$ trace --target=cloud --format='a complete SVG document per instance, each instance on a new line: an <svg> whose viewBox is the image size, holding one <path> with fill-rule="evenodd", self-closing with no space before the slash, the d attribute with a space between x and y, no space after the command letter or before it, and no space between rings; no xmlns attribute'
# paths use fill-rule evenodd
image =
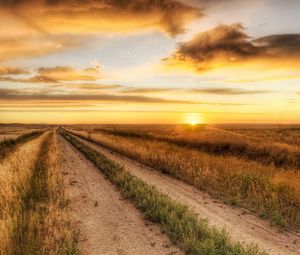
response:
<svg viewBox="0 0 300 255"><path fill-rule="evenodd" d="M15 67L1 66L0 67L0 76L7 75L15 75L26 74L30 74L30 72L22 68Z"/></svg>
<svg viewBox="0 0 300 255"><path fill-rule="evenodd" d="M81 46L90 42L90 38L101 33L121 33L119 34L142 32L155 29L171 36L174 36L184 31L188 23L202 16L202 11L197 7L193 7L181 2L174 0L163 0L159 1L147 0L59 0L52 1L47 0L0 0L0 29L1 33L0 44L0 62L8 61L16 59L33 58L69 50ZM100 69L96 59L92 60L94 67Z"/></svg>
<svg viewBox="0 0 300 255"><path fill-rule="evenodd" d="M48 77L37 75L39 76L35 76L28 78L22 78L16 77L14 76L22 75L26 75L31 74L31 72L25 69L17 67L14 67L0 66L0 82L10 82L29 83L57 83L58 81L54 79L52 79Z"/></svg>
<svg viewBox="0 0 300 255"><path fill-rule="evenodd" d="M48 77L42 76L32 76L34 77L27 78L23 78L5 77L0 77L0 82L8 82L25 83L58 83L60 82L56 80Z"/></svg>
<svg viewBox="0 0 300 255"><path fill-rule="evenodd" d="M68 88L76 88L84 90L100 90L115 89L119 89L124 87L122 85L114 84L95 84L91 83L90 85L89 83L75 84L63 83L58 85L61 86Z"/></svg>
<svg viewBox="0 0 300 255"><path fill-rule="evenodd" d="M95 58L91 60L90 63L90 64L94 66L95 68L100 69L100 65L97 59Z"/></svg>
<svg viewBox="0 0 300 255"><path fill-rule="evenodd" d="M37 68L38 76L40 76L48 79L52 79L58 81L94 81L100 78L100 73L98 69L94 68L88 68L81 70L77 70L67 66L55 66L57 67L43 68Z"/></svg>
<svg viewBox="0 0 300 255"><path fill-rule="evenodd" d="M40 100L47 101L92 101L103 102L108 101L127 102L150 103L158 103L191 104L196 104L197 102L181 100L173 100L158 98L147 97L141 96L122 95L100 94L61 94L39 93L30 93L26 94L24 91L20 91L15 89L0 89L0 100L12 100L35 101L33 100L42 101Z"/></svg>
<svg viewBox="0 0 300 255"><path fill-rule="evenodd" d="M286 102L288 102L288 104L296 104L296 105L300 104L300 100L294 99L290 99ZM300 91L299 93L296 93L300 95Z"/></svg>
<svg viewBox="0 0 300 255"><path fill-rule="evenodd" d="M0 3L3 11L9 12L17 18L33 29L42 33L62 32L75 33L82 32L86 33L95 32L120 32L138 30L143 30L149 28L155 28L173 36L183 32L186 24L202 15L199 8L190 6L182 2L174 0L162 0L158 1L148 0L52 0L21 0L15 1L5 0Z"/></svg>
<svg viewBox="0 0 300 255"><path fill-rule="evenodd" d="M193 104L210 105L233 106L240 106L245 105L244 103L226 102L220 102L198 101L181 100L160 98L152 97L148 97L140 95L131 95L109 94L78 94L80 93L74 94L57 92L53 93L54 92L48 89L36 90L30 90L4 89L0 89L0 103L10 102L14 101L20 103L21 101L28 102L41 102L45 103L56 102L64 103L69 102L92 102L96 103L107 102L116 102L139 103L152 103L175 104Z"/></svg>
<svg viewBox="0 0 300 255"><path fill-rule="evenodd" d="M40 102L39 104L30 102L24 102L24 101L20 103L22 104L13 103L7 104L0 104L0 108L17 108L18 110L21 108L72 108L79 107L77 108L87 107L91 107L95 106L93 104L69 103L63 103L63 104L60 102L52 102L49 104L48 102L44 103Z"/></svg>
<svg viewBox="0 0 300 255"><path fill-rule="evenodd" d="M98 68L87 68L80 70L75 69L67 66L58 66L54 67L41 67L36 70L36 75L26 78L19 78L8 76L4 76L9 74L13 75L20 74L31 74L27 71L19 68L11 67L0 67L0 81L12 82L27 83L59 83L65 81L93 81L97 80L101 78L101 74Z"/></svg>
<svg viewBox="0 0 300 255"><path fill-rule="evenodd" d="M297 79L296 80L300 79L300 75L275 75L271 76L264 77L266 76L264 76L256 78L252 78L236 79L225 80L224 82L229 83L250 83L263 82L276 81L293 80Z"/></svg>
<svg viewBox="0 0 300 255"><path fill-rule="evenodd" d="M231 25L221 25L208 31L197 34L192 40L185 42L179 44L173 55L163 60L166 65L170 67L174 67L192 69L197 72L202 72L214 69L253 62L263 62L270 66L279 65L277 66L289 64L292 65L296 63L300 67L300 34L280 34L267 36L259 38L253 39L246 33L244 27L240 24L236 23Z"/></svg>
<svg viewBox="0 0 300 255"><path fill-rule="evenodd" d="M123 88L125 89L120 92L127 94L137 94L156 93L171 92L175 90L176 89L168 88Z"/></svg>
<svg viewBox="0 0 300 255"><path fill-rule="evenodd" d="M195 88L197 89L191 89L190 92L197 93L211 94L220 95L244 95L261 94L266 93L269 91L261 90L250 90L234 88L207 88L199 89Z"/></svg>

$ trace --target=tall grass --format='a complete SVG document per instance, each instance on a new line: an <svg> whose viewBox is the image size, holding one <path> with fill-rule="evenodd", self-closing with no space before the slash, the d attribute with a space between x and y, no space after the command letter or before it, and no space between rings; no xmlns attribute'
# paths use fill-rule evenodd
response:
<svg viewBox="0 0 300 255"><path fill-rule="evenodd" d="M300 146L300 126L298 125L292 125L290 126L277 127L263 128L245 128L247 127L239 128L228 128L227 130L235 132L241 134L257 138L264 141L269 143L269 142L273 143L275 142L279 143L283 143L291 145Z"/></svg>
<svg viewBox="0 0 300 255"><path fill-rule="evenodd" d="M255 161L258 161L264 164L273 164L278 167L293 168L300 169L300 149L299 147L286 144L276 144L271 139L262 141L258 138L254 139L246 136L241 136L237 133L222 131L223 130L205 128L193 130L188 129L172 130L172 128L161 130L150 130L143 132L113 129L97 129L100 131L109 134L126 137L150 139L151 140L163 141L186 147L195 149L215 155L231 155Z"/></svg>
<svg viewBox="0 0 300 255"><path fill-rule="evenodd" d="M33 131L33 132L22 134L24 135L21 135L15 139L6 139L0 142L0 160L2 159L19 144L25 143L26 142L30 140L35 138L43 133L42 131Z"/></svg>
<svg viewBox="0 0 300 255"><path fill-rule="evenodd" d="M231 156L217 156L191 149L164 142L139 138L123 137L112 135L80 131L75 131L72 133L111 149L121 154L131 158L162 172L188 183L230 204L246 208L257 213L261 216L282 227L299 230L300 228L300 176L299 172L285 171L278 169L273 166L265 166L255 162L246 160Z"/></svg>
<svg viewBox="0 0 300 255"><path fill-rule="evenodd" d="M36 159L37 160L41 144L45 138L45 134L35 139L28 142L21 146L15 151L10 154L1 162L0 181L0 255L12 254L12 234L17 215L19 214L22 208L22 194L27 190L29 182Z"/></svg>
<svg viewBox="0 0 300 255"><path fill-rule="evenodd" d="M102 154L82 143L72 136L65 132L62 132L65 138L76 148L80 151L100 169L104 173L107 178L120 188L122 194L131 200L139 210L141 210L148 219L159 224L163 231L176 243L182 247L188 254L211 255L261 255L266 253L260 251L258 247L252 245L248 246L244 246L239 243L235 243L230 239L225 231L219 231L214 228L208 226L207 221L198 219L196 215L185 206L174 201L166 195L160 192L154 187L149 185L125 171L123 167L110 160Z"/></svg>
<svg viewBox="0 0 300 255"><path fill-rule="evenodd" d="M7 212L3 221L7 228L8 239L1 237L0 241L5 249L1 249L3 255L14 254L30 254L35 255L45 254L49 255L66 254L76 254L76 236L69 218L67 206L67 201L64 190L65 185L60 172L58 150L55 138L53 132L43 135L36 147L29 147L30 150L35 149L34 151L30 151L30 155L35 155L31 158L27 158L22 152L20 156L27 164L22 170L27 173L25 177L18 181L19 173L18 169L14 168L16 165L6 171L11 173L11 177L12 183L10 183L15 195L11 197L10 201L6 201ZM6 194L1 194L4 198ZM17 155L11 155L13 158Z"/></svg>

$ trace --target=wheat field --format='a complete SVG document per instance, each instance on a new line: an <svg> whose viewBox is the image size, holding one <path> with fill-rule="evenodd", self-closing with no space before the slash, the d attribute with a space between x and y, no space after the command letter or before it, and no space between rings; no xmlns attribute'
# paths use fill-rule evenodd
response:
<svg viewBox="0 0 300 255"><path fill-rule="evenodd" d="M75 125L61 127L45 126L33 129L25 126L17 127L17 137L8 137L0 142L0 255L58 255L62 254L73 255L88 254L89 246L96 245L100 247L115 246L115 241L103 241L111 235L104 233L100 242L88 244L86 249L83 244L99 231L101 227L126 226L126 231L122 230L118 235L130 236L133 230L130 225L134 220L127 215L121 222L113 222L114 214L120 210L119 218L126 212L130 211L130 215L137 213L142 221L141 231L154 224L170 243L157 251L152 241L147 249L145 242L155 237L148 238L140 244L143 252L151 250L151 254L164 254L163 249L179 249L179 254L224 255L232 254L239 255L275 254L282 249L292 255L296 254L298 233L300 229L300 186L298 129L294 127L284 127L280 132L278 127L269 126L246 128L238 126L143 125L93 125L87 126ZM212 206L212 217L220 217L223 221L233 225L233 229L214 225L210 218L203 217L191 205L191 201L183 199L177 200L180 192L176 195L166 193L160 183L160 178L172 190L175 181L185 188L181 191L197 199L204 195L203 204L198 206L208 209ZM110 184L115 186L115 191L110 188L98 196L110 196L110 192L120 192L121 203L108 214L100 202L92 200L98 195L94 184L87 183L85 175L89 175L96 180L101 173ZM246 223L244 230L233 224L243 216ZM148 183L147 179L152 176L158 173L156 181ZM225 211L233 216L232 220L222 218ZM268 240L283 240L284 247L276 241L269 246ZM11 134L11 130L6 127L1 132ZM138 167L134 170L140 172L137 176L129 167ZM246 240L250 233L254 239ZM94 197L89 200L89 195L92 191ZM129 210L128 204L135 205ZM88 222L98 222L95 226ZM156 235L156 243L161 237ZM286 138L277 134L286 134ZM74 164L74 169L67 166ZM92 212L98 208L98 213ZM137 232L141 237L143 232ZM250 241L257 240L259 244ZM128 164L127 159L133 162ZM238 236L234 231L236 227Z"/></svg>

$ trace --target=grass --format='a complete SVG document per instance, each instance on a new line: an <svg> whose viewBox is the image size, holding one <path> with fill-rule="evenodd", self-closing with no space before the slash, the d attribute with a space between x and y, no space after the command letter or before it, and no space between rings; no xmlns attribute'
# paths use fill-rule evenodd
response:
<svg viewBox="0 0 300 255"><path fill-rule="evenodd" d="M225 230L221 231L209 226L205 220L201 219L185 206L180 203L174 201L166 195L160 192L154 187L146 183L130 174L121 166L110 160L102 154L82 143L74 137L62 130L63 136L76 148L86 156L89 160L93 162L98 169L102 171L111 182L118 186L124 196L131 200L138 209L151 221L159 224L163 231L169 236L172 241L182 247L188 254L215 255L261 255L266 253L260 251L258 247L253 245L249 246L244 246L231 240Z"/></svg>
<svg viewBox="0 0 300 255"><path fill-rule="evenodd" d="M265 219L281 227L298 230L300 229L300 173L295 171L281 170L273 166L266 166L255 162L232 156L224 155L214 155L165 142L133 137L124 137L101 133L85 132L75 131L72 133L80 136L85 139L99 144L151 167L159 171L170 175L194 186L229 204L242 207L256 213Z"/></svg>
<svg viewBox="0 0 300 255"><path fill-rule="evenodd" d="M251 128L247 127L239 128L235 128L227 129L230 131L257 138L266 142L274 142L287 144L289 145L300 146L300 128L299 124L294 126L288 126L268 128Z"/></svg>
<svg viewBox="0 0 300 255"><path fill-rule="evenodd" d="M6 255L10 254L17 255L36 255L45 254L50 255L65 254L72 255L77 253L76 244L76 233L70 221L68 211L68 202L65 196L64 189L65 185L60 172L58 150L55 137L53 132L47 132L36 140L25 144L17 151L10 154L8 159L4 158L5 169L6 175L0 178L0 185L6 187L6 190L0 190L0 194L2 201L0 226L5 232L2 236L0 233L0 254ZM8 185L2 182L6 179L10 181Z"/></svg>
<svg viewBox="0 0 300 255"><path fill-rule="evenodd" d="M183 129L179 132L175 132L170 129L165 130L162 132L157 130L142 132L113 129L98 129L98 131L110 134L124 137L139 138L168 142L176 145L199 150L215 155L231 155L255 161L261 162L264 164L273 164L278 167L293 168L300 169L300 148L286 144L275 144L271 139L260 141L260 137L251 136L256 138L254 140L249 136L242 136L233 132L225 132L219 129L211 129L203 128L196 130ZM279 135L273 135L274 139Z"/></svg>
<svg viewBox="0 0 300 255"><path fill-rule="evenodd" d="M6 139L0 142L0 159L3 159L9 152L13 151L16 146L20 144L22 144L28 141L37 137L43 133L42 131L34 131L32 132L23 134L15 139Z"/></svg>

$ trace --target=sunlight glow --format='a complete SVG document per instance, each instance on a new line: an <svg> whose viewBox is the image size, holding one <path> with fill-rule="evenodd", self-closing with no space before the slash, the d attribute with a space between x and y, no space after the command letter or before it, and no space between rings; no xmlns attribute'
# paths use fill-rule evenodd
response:
<svg viewBox="0 0 300 255"><path fill-rule="evenodd" d="M186 113L184 118L184 120L185 118L184 123L190 124L190 125L194 126L198 124L202 124L203 122L203 118L201 113Z"/></svg>

